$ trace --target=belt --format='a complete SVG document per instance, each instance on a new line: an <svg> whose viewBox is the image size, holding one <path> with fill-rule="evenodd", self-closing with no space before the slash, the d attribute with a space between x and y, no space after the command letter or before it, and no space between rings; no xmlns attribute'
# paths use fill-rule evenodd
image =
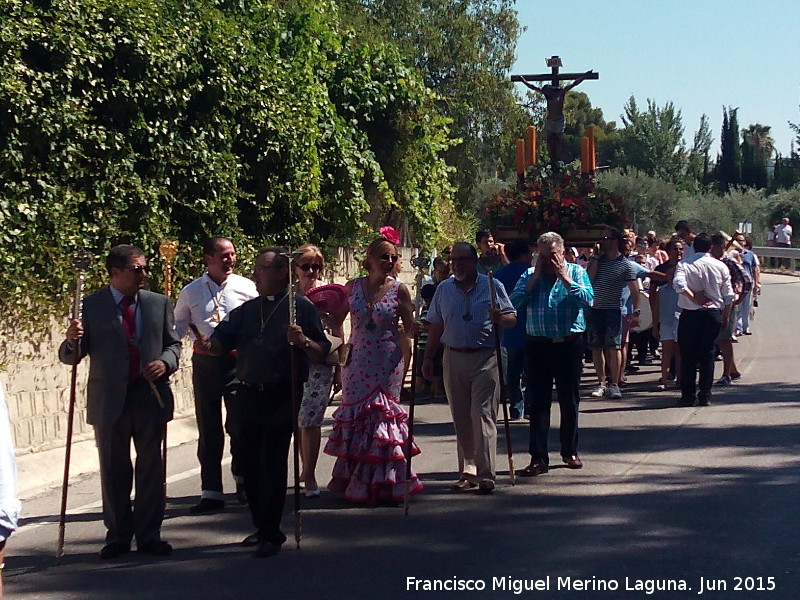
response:
<svg viewBox="0 0 800 600"><path fill-rule="evenodd" d="M485 347L460 347L462 348L456 347L448 346L449 349L455 352L464 353L474 353L483 351L492 350L491 348Z"/></svg>
<svg viewBox="0 0 800 600"><path fill-rule="evenodd" d="M580 335L580 333L573 333L563 338L557 337L554 338L542 336L533 336L527 335L526 338L530 341L545 343L562 343L575 341Z"/></svg>
<svg viewBox="0 0 800 600"><path fill-rule="evenodd" d="M220 355L207 353L194 349L193 352L194 355L209 357L214 358L236 358L237 353L236 349L230 351L230 353Z"/></svg>

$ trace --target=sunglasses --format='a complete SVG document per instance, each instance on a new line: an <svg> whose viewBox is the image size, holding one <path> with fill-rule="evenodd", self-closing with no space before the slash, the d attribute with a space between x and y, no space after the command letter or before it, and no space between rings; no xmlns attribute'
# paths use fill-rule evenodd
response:
<svg viewBox="0 0 800 600"><path fill-rule="evenodd" d="M311 270L318 272L322 270L323 266L318 263L308 263L304 264L300 264L296 266L304 272L307 272Z"/></svg>
<svg viewBox="0 0 800 600"><path fill-rule="evenodd" d="M149 272L149 268L146 266L142 265L139 265L135 266L126 266L123 268L133 271L138 274L146 274Z"/></svg>
<svg viewBox="0 0 800 600"><path fill-rule="evenodd" d="M393 254L384 254L379 257L379 258L384 261L391 261L392 263L396 263L399 259L399 255Z"/></svg>

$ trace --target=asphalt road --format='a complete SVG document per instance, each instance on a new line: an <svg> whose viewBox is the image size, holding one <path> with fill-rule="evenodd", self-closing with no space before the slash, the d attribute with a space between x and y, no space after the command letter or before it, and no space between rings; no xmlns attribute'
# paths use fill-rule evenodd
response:
<svg viewBox="0 0 800 600"><path fill-rule="evenodd" d="M800 598L800 528L798 524L800 419L799 388L800 322L796 317L800 279L767 275L753 334L734 346L743 376L734 386L716 391L711 408L676 408L677 392L654 392L658 369L650 366L632 378L622 401L584 399L581 408L581 454L586 466L578 472L559 467L544 475L510 486L506 458L500 451L498 488L492 496L451 493L456 464L454 436L445 404L421 403L417 408L416 436L423 453L414 461L426 490L414 498L408 518L400 508L354 508L331 494L303 502L301 551L290 540L278 557L257 560L236 543L252 531L247 509L231 502L225 513L191 518L186 509L195 502L199 482L194 443L170 450L169 503L162 535L176 547L171 558L158 560L132 554L110 563L98 559L104 532L99 506L99 482L96 474L83 477L71 487L66 554L60 566L55 565L59 492L53 491L26 502L24 527L12 537L7 550L6 597L29 599L137 598L184 599L315 598L495 597L576 598L761 598L793 600ZM517 469L527 465L527 422L511 424ZM333 463L324 455L318 468L321 482ZM551 433L552 463L558 461L557 431ZM292 537L293 515L287 512L283 528ZM659 592L659 586L691 588ZM457 591L427 591L436 586Z"/></svg>

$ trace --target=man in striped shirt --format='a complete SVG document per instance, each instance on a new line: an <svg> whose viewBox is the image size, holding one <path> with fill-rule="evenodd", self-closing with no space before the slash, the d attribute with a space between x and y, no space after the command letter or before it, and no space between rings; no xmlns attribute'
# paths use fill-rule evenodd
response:
<svg viewBox="0 0 800 600"><path fill-rule="evenodd" d="M531 464L519 473L523 476L535 476L549 471L548 438L553 382L555 382L561 414L560 437L562 459L569 468L580 469L583 463L577 455L579 390L583 350L581 335L585 330L584 310L590 307L594 297L593 289L586 270L576 264L566 262L564 258L564 241L558 233L548 232L537 239L538 255L536 266L522 275L510 297L519 315L524 314L526 319L526 370L528 377L527 398L531 405L530 444Z"/></svg>
<svg viewBox="0 0 800 600"><path fill-rule="evenodd" d="M487 276L477 272L478 259L477 250L467 242L455 243L450 256L453 277L441 282L435 292L426 318L429 328L423 366L423 376L430 380L433 376L433 359L442 343L445 347L443 359L444 382L456 434L460 479L451 487L455 491L464 491L479 485L479 492L487 494L494 490L496 476L497 408L499 397L499 375L495 348L494 327L513 328L517 315L501 282L496 282L497 309L492 309Z"/></svg>

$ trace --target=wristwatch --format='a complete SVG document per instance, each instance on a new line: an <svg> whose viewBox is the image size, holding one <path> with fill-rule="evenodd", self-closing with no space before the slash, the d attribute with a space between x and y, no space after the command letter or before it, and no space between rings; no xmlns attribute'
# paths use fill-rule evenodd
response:
<svg viewBox="0 0 800 600"><path fill-rule="evenodd" d="M311 342L309 338L307 337L306 337L304 342L303 345L305 349L307 349L311 347Z"/></svg>
<svg viewBox="0 0 800 600"><path fill-rule="evenodd" d="M637 309L635 310L633 310L632 313L635 316L639 316L641 314L641 310Z"/></svg>

